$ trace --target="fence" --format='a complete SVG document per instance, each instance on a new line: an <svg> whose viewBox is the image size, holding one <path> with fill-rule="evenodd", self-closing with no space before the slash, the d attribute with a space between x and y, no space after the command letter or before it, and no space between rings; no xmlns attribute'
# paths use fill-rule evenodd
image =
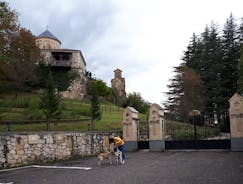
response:
<svg viewBox="0 0 243 184"><path fill-rule="evenodd" d="M0 121L0 125L5 126L6 126L7 131L11 131L11 127L13 127L15 125L25 126L26 125L35 125L46 124L46 121L44 120L28 120L18 121L10 120L12 121L8 120L2 120L4 121ZM87 119L63 119L57 120L53 120L50 122L55 124L64 123L73 123L77 124L82 123L87 123L87 130L90 130L90 125L91 119L89 118L85 118Z"/></svg>

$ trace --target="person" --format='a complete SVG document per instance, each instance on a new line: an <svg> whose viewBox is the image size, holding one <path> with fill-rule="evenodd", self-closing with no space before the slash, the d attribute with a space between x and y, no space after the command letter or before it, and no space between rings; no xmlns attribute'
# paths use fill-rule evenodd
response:
<svg viewBox="0 0 243 184"><path fill-rule="evenodd" d="M112 144L113 143L115 147L117 147L122 153L122 159L121 163L124 164L125 162L125 145L124 147L125 143L120 137L111 137L113 138L109 138L109 144Z"/></svg>

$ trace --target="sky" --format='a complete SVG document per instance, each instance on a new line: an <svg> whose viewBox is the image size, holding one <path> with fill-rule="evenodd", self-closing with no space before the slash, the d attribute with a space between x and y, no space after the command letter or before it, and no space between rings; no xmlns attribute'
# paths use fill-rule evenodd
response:
<svg viewBox="0 0 243 184"><path fill-rule="evenodd" d="M213 22L218 24L220 29L222 28L231 13L238 20L243 17L243 0L235 0L163 0L7 0L11 8L16 10L19 14L19 21L22 26L32 31L33 34L37 36L47 29L55 35L62 43L62 48L81 50L87 64L86 68L93 73L95 77L104 81L109 86L111 86L111 79L115 77L113 71L117 68L121 69L126 82L126 94L135 92L140 93L143 99L151 103L155 103L160 104L166 100L164 92L168 91L169 80L174 76L173 67L178 66L181 62L181 58L189 43L191 37L194 33L199 34L203 32L206 26Z"/></svg>

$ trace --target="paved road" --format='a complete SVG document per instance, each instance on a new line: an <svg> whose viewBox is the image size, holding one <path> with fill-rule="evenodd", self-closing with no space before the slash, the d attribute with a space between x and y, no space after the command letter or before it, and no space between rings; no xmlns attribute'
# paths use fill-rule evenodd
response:
<svg viewBox="0 0 243 184"><path fill-rule="evenodd" d="M12 182L15 184L97 184L176 184L243 184L243 152L226 152L228 151L218 152L199 151L191 152L165 152L161 153L147 152L139 151L141 152L129 153L128 152L126 164L117 166L115 165L103 164L102 166L98 166L96 157L90 157L72 161L67 161L60 163L53 164L51 165L66 166L73 166L92 167L92 169L87 171L85 170L57 169L31 168L22 169L10 171L0 172L0 183L5 183Z"/></svg>

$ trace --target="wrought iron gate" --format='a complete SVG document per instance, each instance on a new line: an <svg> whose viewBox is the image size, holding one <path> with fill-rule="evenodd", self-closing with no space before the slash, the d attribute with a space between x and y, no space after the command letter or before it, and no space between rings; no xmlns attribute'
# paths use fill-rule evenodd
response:
<svg viewBox="0 0 243 184"><path fill-rule="evenodd" d="M173 128L166 128L166 132L165 149L230 149L230 137L229 133L221 133L219 128L217 128L210 126L205 125L204 123L202 124L195 122L193 122L191 126L187 126L183 127L183 125L177 126L179 127L173 126Z"/></svg>
<svg viewBox="0 0 243 184"><path fill-rule="evenodd" d="M147 120L139 120L138 123L138 131L137 129L138 137L138 149L149 149L149 125Z"/></svg>

